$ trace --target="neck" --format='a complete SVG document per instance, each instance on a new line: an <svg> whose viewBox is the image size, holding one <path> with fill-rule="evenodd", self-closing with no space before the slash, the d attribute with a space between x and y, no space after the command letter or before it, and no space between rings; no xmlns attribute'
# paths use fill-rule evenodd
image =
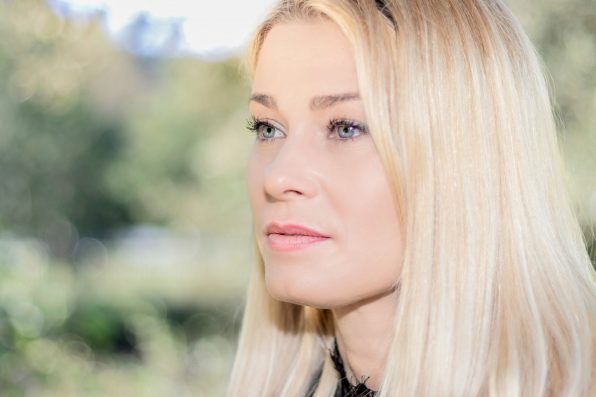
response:
<svg viewBox="0 0 596 397"><path fill-rule="evenodd" d="M369 389L378 390L380 386L387 356L393 335L394 315L397 303L397 290L394 289L385 293L351 305L333 310L338 348L344 363L346 374L349 380L355 379L359 381L368 378L366 385Z"/></svg>

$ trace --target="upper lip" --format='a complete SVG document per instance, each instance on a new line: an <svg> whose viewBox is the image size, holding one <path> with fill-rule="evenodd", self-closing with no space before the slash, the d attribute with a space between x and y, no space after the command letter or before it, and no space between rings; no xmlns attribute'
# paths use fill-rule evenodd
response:
<svg viewBox="0 0 596 397"><path fill-rule="evenodd" d="M266 230L266 235L273 234L300 235L310 236L325 237L330 237L310 228L301 225L286 223L288 224L283 224L272 222L267 225Z"/></svg>

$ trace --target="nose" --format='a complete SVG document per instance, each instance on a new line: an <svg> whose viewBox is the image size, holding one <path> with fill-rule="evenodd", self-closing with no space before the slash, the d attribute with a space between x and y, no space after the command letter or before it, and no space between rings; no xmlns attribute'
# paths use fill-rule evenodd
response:
<svg viewBox="0 0 596 397"><path fill-rule="evenodd" d="M265 166L264 173L264 187L266 195L274 200L284 201L297 198L307 198L315 196L319 189L318 173L316 156L315 149L313 146L314 142L310 142L306 137L294 135L283 139L278 150L269 163Z"/></svg>

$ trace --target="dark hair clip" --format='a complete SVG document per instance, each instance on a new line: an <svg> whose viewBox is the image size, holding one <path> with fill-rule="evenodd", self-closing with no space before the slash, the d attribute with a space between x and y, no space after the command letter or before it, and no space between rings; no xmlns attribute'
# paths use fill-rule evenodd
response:
<svg viewBox="0 0 596 397"><path fill-rule="evenodd" d="M375 0L375 3L378 10L386 17L390 20L394 27L396 27L396 23L394 18L393 16L387 7L384 0Z"/></svg>

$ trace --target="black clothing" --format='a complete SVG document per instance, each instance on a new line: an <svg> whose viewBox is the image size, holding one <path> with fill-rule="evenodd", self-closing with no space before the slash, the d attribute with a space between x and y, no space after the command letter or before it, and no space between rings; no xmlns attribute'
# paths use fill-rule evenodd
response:
<svg viewBox="0 0 596 397"><path fill-rule="evenodd" d="M335 368L340 378L335 391L334 397L374 397L376 392L367 388L365 383L368 378L361 379L355 386L350 383L346 375L344 364L339 351L336 340L335 339L333 350L330 350L329 353ZM311 384L310 392L306 396L310 397L314 394L314 390L320 379L322 368L316 375Z"/></svg>

